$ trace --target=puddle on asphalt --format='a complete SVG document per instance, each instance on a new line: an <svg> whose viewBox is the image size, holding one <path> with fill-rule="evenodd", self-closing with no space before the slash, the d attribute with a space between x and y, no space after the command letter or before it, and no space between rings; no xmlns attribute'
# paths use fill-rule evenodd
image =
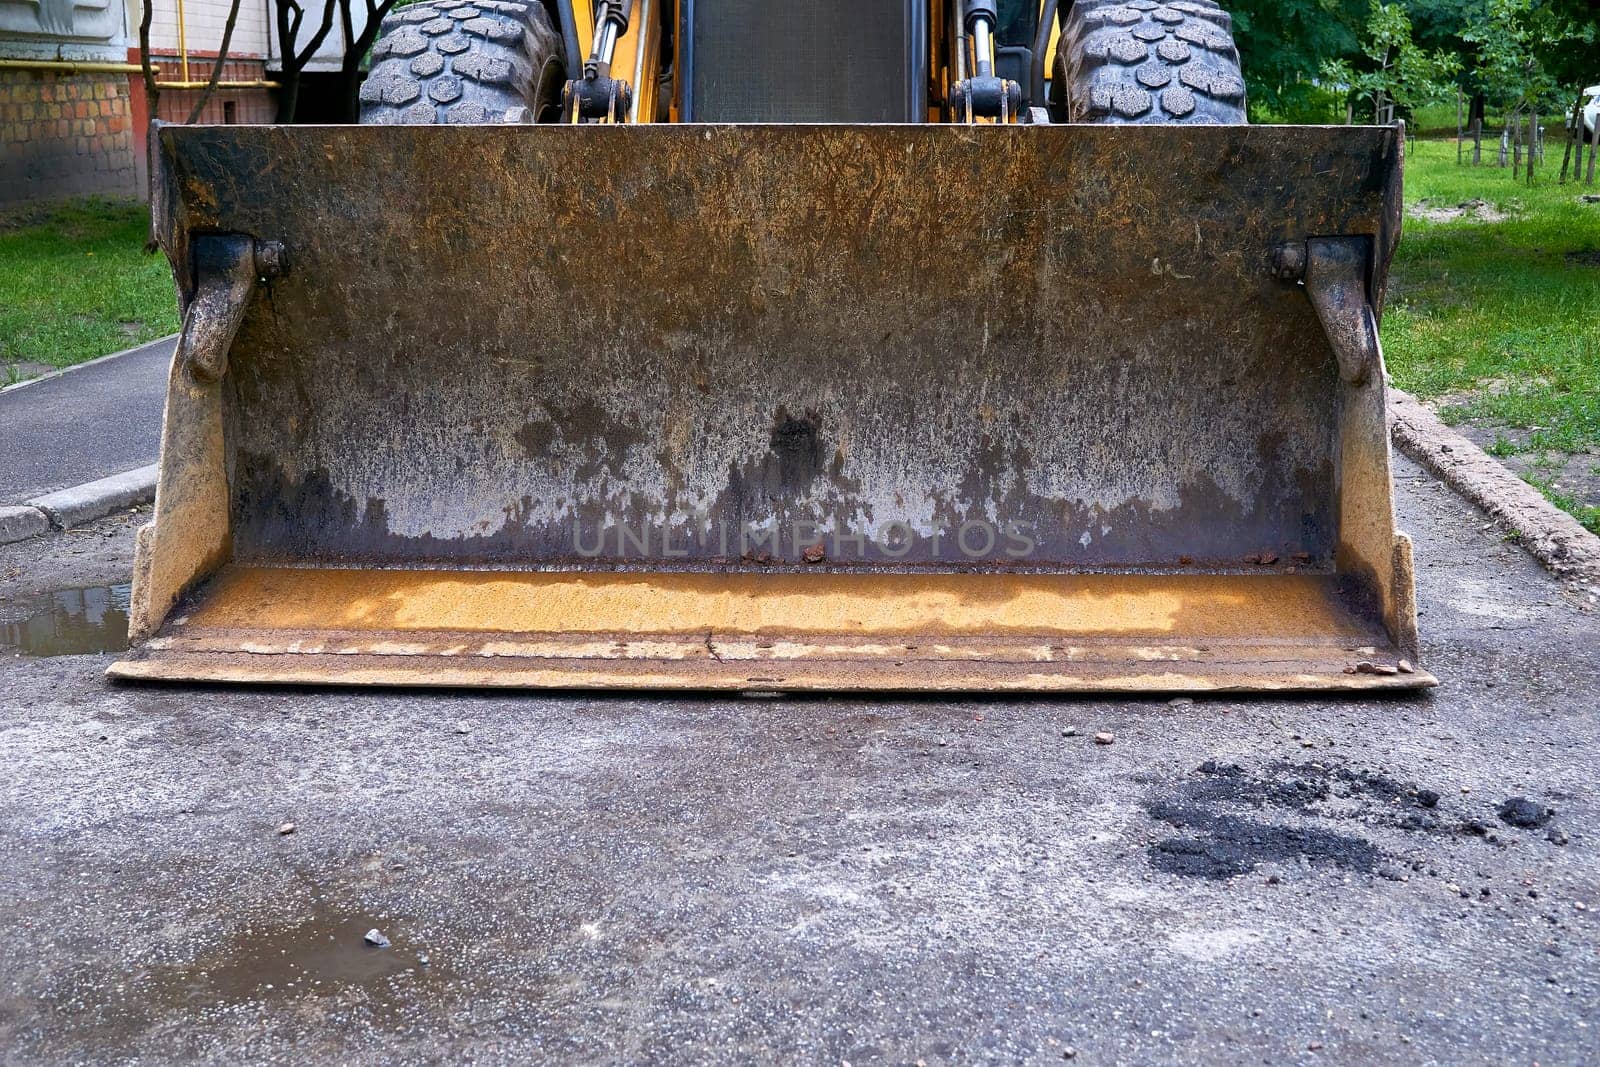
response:
<svg viewBox="0 0 1600 1067"><path fill-rule="evenodd" d="M210 939L191 963L155 964L134 973L97 969L89 980L97 1010L75 1020L75 1032L94 1049L137 1048L152 1034L212 1023L234 1010L306 1012L301 1018L314 1019L327 1008L358 1010L368 1024L388 1029L413 1020L419 1003L442 1001L452 986L454 973L447 962L429 959L428 949L407 941L404 923L367 914L333 913L314 903L309 917L281 924L241 924L232 920L220 940ZM387 949L365 943L365 933L376 928L393 941Z"/></svg>
<svg viewBox="0 0 1600 1067"><path fill-rule="evenodd" d="M386 1000L390 992L388 979L414 972L415 978L428 979L438 973L433 965L424 965L417 954L398 943L384 949L365 943L365 932L375 928L394 938L396 929L373 917L337 918L319 913L300 923L280 928L238 932L225 946L190 965L159 973L154 984L155 1000L170 1003L235 1003L300 995L334 995L360 988L367 1002Z"/></svg>
<svg viewBox="0 0 1600 1067"><path fill-rule="evenodd" d="M125 651L128 647L128 616L130 601L130 584L73 588L21 599L5 606L6 615L21 615L20 621L0 621L0 648L9 648L28 656L62 656Z"/></svg>

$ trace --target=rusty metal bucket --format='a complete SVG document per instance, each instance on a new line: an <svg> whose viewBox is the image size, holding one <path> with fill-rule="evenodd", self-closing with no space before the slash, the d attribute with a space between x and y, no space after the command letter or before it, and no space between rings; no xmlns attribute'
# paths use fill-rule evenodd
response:
<svg viewBox="0 0 1600 1067"><path fill-rule="evenodd" d="M130 654L110 669L114 677L259 682L801 690L1148 690L1404 688L1434 684L1417 664L1409 542L1394 531L1377 312L1399 225L1400 138L1382 128L793 126L159 128L157 234L172 260L187 316L171 377L156 515L139 539Z"/></svg>

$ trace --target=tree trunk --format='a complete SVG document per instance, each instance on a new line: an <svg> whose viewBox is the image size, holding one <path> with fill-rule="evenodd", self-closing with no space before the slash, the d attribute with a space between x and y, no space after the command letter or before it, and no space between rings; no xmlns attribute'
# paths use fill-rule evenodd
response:
<svg viewBox="0 0 1600 1067"><path fill-rule="evenodd" d="M233 0L227 16L217 56L207 83L200 92L186 121L187 124L195 124L199 119L207 103L213 94L220 79L229 53L231 42L240 7L241 0ZM154 0L144 0L148 4Z"/></svg>
<svg viewBox="0 0 1600 1067"><path fill-rule="evenodd" d="M153 120L158 117L160 92L157 75L153 65L150 50L150 33L154 0L144 0L139 29L139 42L141 73L148 107L148 117ZM139 136L144 136L147 131L139 131Z"/></svg>
<svg viewBox="0 0 1600 1067"><path fill-rule="evenodd" d="M357 47L354 38L352 6L357 0L336 0L345 49L342 59L337 89L340 121L348 123L355 123L359 116L359 104L360 62L366 49ZM324 0L331 3L335 0Z"/></svg>
<svg viewBox="0 0 1600 1067"><path fill-rule="evenodd" d="M1474 131L1474 139L1473 166L1480 166L1482 162L1482 137L1483 127L1486 116L1486 96L1481 92L1477 92L1472 96L1469 108L1469 122L1472 126Z"/></svg>
<svg viewBox="0 0 1600 1067"><path fill-rule="evenodd" d="M363 79L359 65L353 68L341 67L337 90L339 101L339 121L352 124L359 121L359 92Z"/></svg>
<svg viewBox="0 0 1600 1067"><path fill-rule="evenodd" d="M280 86L277 95L277 111L274 119L277 124L289 124L293 122L298 100L299 79L300 75L299 69L289 70L287 52L284 59L285 65L278 79Z"/></svg>
<svg viewBox="0 0 1600 1067"><path fill-rule="evenodd" d="M365 21L359 37L354 33L351 7L358 0L329 0L338 3L343 34L346 49L342 59L339 84L340 108L344 121L354 123L360 120L359 90L363 79L361 64L381 31L382 21L393 8L397 0L365 0Z"/></svg>
<svg viewBox="0 0 1600 1067"><path fill-rule="evenodd" d="M281 70L276 121L281 124L293 123L296 117L301 73L332 29L336 0L328 0L324 3L321 23L308 42L300 48L299 33L304 15L304 9L297 0L275 0L277 28L281 51Z"/></svg>

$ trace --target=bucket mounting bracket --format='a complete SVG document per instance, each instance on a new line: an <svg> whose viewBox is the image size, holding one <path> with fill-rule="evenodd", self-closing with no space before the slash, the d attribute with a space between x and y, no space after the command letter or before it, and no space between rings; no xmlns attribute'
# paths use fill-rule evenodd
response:
<svg viewBox="0 0 1600 1067"><path fill-rule="evenodd" d="M243 235L202 235L193 239L192 255L195 271L195 289L186 309L176 358L198 382L213 383L221 379L226 370L228 353L257 283L281 274L284 268L284 248L279 242L259 241Z"/></svg>
<svg viewBox="0 0 1600 1067"><path fill-rule="evenodd" d="M1313 237L1302 244L1286 244L1277 250L1273 266L1282 281L1302 283L1324 329L1339 365L1341 377L1349 385L1362 386L1374 379L1382 364L1376 306L1373 299L1373 241L1365 236Z"/></svg>

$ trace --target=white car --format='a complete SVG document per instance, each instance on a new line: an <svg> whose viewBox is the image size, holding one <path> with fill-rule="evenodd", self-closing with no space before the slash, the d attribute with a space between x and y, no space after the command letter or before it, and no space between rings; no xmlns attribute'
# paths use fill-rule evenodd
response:
<svg viewBox="0 0 1600 1067"><path fill-rule="evenodd" d="M1586 140L1593 137L1596 129L1600 124L1600 84L1588 88L1583 91L1584 104L1582 114ZM1566 123L1567 128L1571 129L1574 123L1570 111Z"/></svg>

